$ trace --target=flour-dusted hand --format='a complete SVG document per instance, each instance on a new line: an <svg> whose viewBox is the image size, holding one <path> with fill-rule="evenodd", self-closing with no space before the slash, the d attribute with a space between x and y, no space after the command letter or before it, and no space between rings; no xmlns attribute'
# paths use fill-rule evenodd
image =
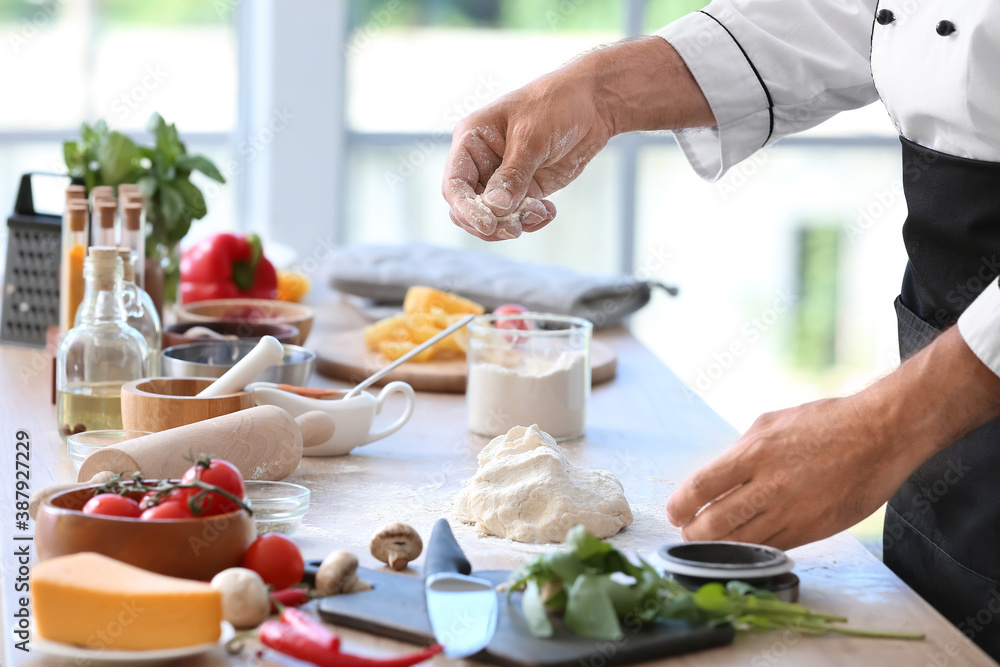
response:
<svg viewBox="0 0 1000 667"><path fill-rule="evenodd" d="M1000 414L1000 379L974 355L954 327L887 377L854 396L823 400L762 416L724 455L692 474L668 500L667 516L687 540L725 540L758 543L787 549L830 536L855 524L888 500L919 465L969 431Z"/></svg>
<svg viewBox="0 0 1000 667"><path fill-rule="evenodd" d="M593 82L574 68L568 68L542 78L467 117L455 128L443 186L443 193L451 208L452 221L473 234L487 240L516 239L522 232L539 230L554 218L557 209L546 197L574 180L612 135L609 123L598 115L593 99Z"/></svg>
<svg viewBox="0 0 1000 667"><path fill-rule="evenodd" d="M452 222L480 238L491 241L517 238L522 232L538 231L555 217L556 207L545 198L572 182L615 133L714 124L714 118L708 104L684 63L668 43L656 36L606 47L586 55L471 114L456 126L443 180L443 194L449 205Z"/></svg>

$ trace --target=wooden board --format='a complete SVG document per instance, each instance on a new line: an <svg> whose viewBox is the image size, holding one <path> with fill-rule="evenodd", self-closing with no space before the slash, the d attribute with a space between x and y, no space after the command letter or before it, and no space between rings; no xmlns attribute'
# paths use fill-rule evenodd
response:
<svg viewBox="0 0 1000 667"><path fill-rule="evenodd" d="M621 665L664 658L732 643L734 633L732 626L692 627L683 622L651 623L641 628L624 624L625 636L618 640L599 641L576 636L557 620L553 619L555 633L552 638L543 639L532 636L521 611L519 592L508 603L504 594L498 594L499 619L496 633L486 649L472 660L514 667L577 667L590 664ZM358 577L373 584L373 591L328 597L319 601L319 612L322 618L332 624L407 642L428 645L434 641L425 605L423 578L386 571L360 568ZM508 579L509 571L474 571L475 575L500 585Z"/></svg>
<svg viewBox="0 0 1000 667"><path fill-rule="evenodd" d="M315 340L311 346L316 351L316 370L321 375L355 384L360 382L389 363L380 353L367 351L362 329L324 336ZM457 359L419 363L405 363L376 384L380 386L396 380L406 382L419 391L450 393L465 393L468 363L462 358ZM617 371L617 356L611 347L599 341L591 341L592 384L596 385L613 379Z"/></svg>

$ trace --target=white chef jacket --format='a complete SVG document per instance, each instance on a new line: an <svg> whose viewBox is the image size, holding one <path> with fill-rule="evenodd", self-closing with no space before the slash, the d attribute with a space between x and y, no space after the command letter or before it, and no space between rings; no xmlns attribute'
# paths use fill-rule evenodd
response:
<svg viewBox="0 0 1000 667"><path fill-rule="evenodd" d="M881 97L898 132L911 141L946 154L1000 163L1000 2L939 0L716 0L703 10L686 16L656 32L674 47L694 76L713 110L718 127L676 131L676 139L689 162L702 179L717 180L732 166L779 138L811 128L843 110L861 107ZM959 331L970 348L995 374L1000 375L1000 285L996 279L958 318ZM883 26L875 23L876 10L891 10L893 21ZM935 28L943 19L952 22L956 32L942 37Z"/></svg>

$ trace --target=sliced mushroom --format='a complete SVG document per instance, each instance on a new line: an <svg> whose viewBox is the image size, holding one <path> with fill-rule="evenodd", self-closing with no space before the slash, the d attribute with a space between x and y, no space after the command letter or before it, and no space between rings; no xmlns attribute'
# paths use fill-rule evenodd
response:
<svg viewBox="0 0 1000 667"><path fill-rule="evenodd" d="M371 590L371 584L357 578L358 559L352 554L344 551L334 551L325 558L318 569L315 579L315 586L318 593L322 596L345 594Z"/></svg>
<svg viewBox="0 0 1000 667"><path fill-rule="evenodd" d="M399 571L404 570L410 562L417 558L422 551L423 543L418 533L411 526L401 523L393 523L385 526L374 533L371 539L370 546L371 554L378 560L387 564L391 569Z"/></svg>

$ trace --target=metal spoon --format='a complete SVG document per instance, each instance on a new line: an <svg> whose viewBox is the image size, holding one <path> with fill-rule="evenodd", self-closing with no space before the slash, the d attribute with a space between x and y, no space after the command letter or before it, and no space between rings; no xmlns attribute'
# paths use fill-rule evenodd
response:
<svg viewBox="0 0 1000 667"><path fill-rule="evenodd" d="M470 314L440 332L411 350L369 377L353 388L344 396L343 400L347 400L360 391L370 386L410 359L429 347L469 324L477 315Z"/></svg>

